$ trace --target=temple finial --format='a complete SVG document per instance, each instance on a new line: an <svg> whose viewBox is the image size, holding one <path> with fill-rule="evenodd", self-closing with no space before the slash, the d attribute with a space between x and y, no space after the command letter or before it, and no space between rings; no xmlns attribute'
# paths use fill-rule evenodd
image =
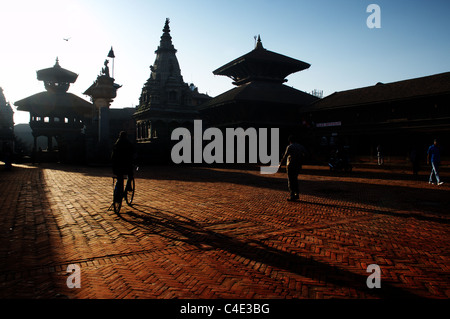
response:
<svg viewBox="0 0 450 319"><path fill-rule="evenodd" d="M111 58L115 58L115 54L114 53L112 45L111 48L107 56L107 57Z"/></svg>
<svg viewBox="0 0 450 319"><path fill-rule="evenodd" d="M168 18L166 18L165 23L165 25L162 31L165 33L169 33L170 31L169 25L170 21L170 19Z"/></svg>
<svg viewBox="0 0 450 319"><path fill-rule="evenodd" d="M59 60L57 56L56 59L54 67L60 67L59 62Z"/></svg>
<svg viewBox="0 0 450 319"><path fill-rule="evenodd" d="M264 48L261 41L260 35L258 35L257 43L256 44L255 49L264 49Z"/></svg>

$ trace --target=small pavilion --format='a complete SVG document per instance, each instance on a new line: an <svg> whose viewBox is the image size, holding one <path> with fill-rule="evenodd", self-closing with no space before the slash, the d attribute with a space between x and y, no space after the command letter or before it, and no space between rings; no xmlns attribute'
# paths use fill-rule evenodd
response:
<svg viewBox="0 0 450 319"><path fill-rule="evenodd" d="M37 138L41 136L47 137L47 148L45 152L48 160L58 160L62 161L75 160L83 158L84 148L83 130L91 119L94 111L93 104L71 93L67 92L70 85L75 82L78 76L77 74L61 67L57 57L55 66L37 71L37 79L44 82L46 91L38 93L18 101L14 103L17 107L19 111L25 111L30 113L30 125L34 139L34 147L33 151L36 152L37 142ZM57 141L57 145L53 145L53 139Z"/></svg>

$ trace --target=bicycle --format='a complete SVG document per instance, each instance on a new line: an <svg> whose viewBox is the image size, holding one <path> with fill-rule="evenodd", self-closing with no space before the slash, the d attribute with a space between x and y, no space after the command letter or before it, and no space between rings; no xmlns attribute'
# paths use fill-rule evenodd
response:
<svg viewBox="0 0 450 319"><path fill-rule="evenodd" d="M118 180L117 183L115 182L116 176L113 176L113 203L112 205L115 213L118 214L121 210L123 198L126 202L128 206L131 206L134 198L135 188L135 182L134 177L129 178L128 174L127 176L127 181L125 185L125 191L123 188L123 183L122 185L118 185Z"/></svg>

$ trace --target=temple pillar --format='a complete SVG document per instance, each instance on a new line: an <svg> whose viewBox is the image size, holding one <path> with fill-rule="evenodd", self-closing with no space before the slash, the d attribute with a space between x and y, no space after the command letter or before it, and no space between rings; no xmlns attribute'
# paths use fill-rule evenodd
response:
<svg viewBox="0 0 450 319"><path fill-rule="evenodd" d="M108 143L110 139L110 112L108 102L104 99L97 99L94 103L98 110L98 141L101 142L106 142Z"/></svg>
<svg viewBox="0 0 450 319"><path fill-rule="evenodd" d="M121 87L121 86L114 83L115 79L109 76L108 60L105 60L104 67L101 74L97 78L97 80L83 93L91 97L96 112L98 117L97 129L98 135L97 145L96 149L97 157L100 161L107 161L110 157L113 141L111 140L110 123L110 112L109 108L117 93L117 89Z"/></svg>

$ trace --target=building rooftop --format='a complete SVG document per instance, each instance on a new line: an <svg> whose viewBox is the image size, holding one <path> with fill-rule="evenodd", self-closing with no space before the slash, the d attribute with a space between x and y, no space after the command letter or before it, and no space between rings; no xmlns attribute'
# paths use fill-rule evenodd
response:
<svg viewBox="0 0 450 319"><path fill-rule="evenodd" d="M235 85L240 85L251 81L258 80L277 82L286 82L286 77L293 73L307 69L311 66L308 63L285 56L268 50L263 47L260 37L258 37L257 43L254 49L248 53L242 56L237 58L214 71L213 74L218 75L222 75L230 77Z"/></svg>
<svg viewBox="0 0 450 319"><path fill-rule="evenodd" d="M77 74L61 67L57 58L54 66L53 67L40 70L37 71L37 79L40 81L48 82L74 83L78 76Z"/></svg>
<svg viewBox="0 0 450 319"><path fill-rule="evenodd" d="M40 93L35 94L14 103L19 111L25 111L43 116L58 115L70 115L88 117L92 116L92 109L93 105L89 102L71 93L63 92L65 93L53 93L45 91Z"/></svg>
<svg viewBox="0 0 450 319"><path fill-rule="evenodd" d="M311 104L318 99L318 98L302 91L293 88L280 83L274 83L258 81L254 81L239 86L219 95L203 104L200 108L204 109L221 105L233 102L250 102L263 103L286 104L290 104L299 106Z"/></svg>
<svg viewBox="0 0 450 319"><path fill-rule="evenodd" d="M378 83L372 86L348 90L334 93L316 102L308 108L312 111L331 108L344 107L359 105L371 104L383 101L391 101L414 98L424 96L444 94L450 93L450 72L428 76L389 83Z"/></svg>

